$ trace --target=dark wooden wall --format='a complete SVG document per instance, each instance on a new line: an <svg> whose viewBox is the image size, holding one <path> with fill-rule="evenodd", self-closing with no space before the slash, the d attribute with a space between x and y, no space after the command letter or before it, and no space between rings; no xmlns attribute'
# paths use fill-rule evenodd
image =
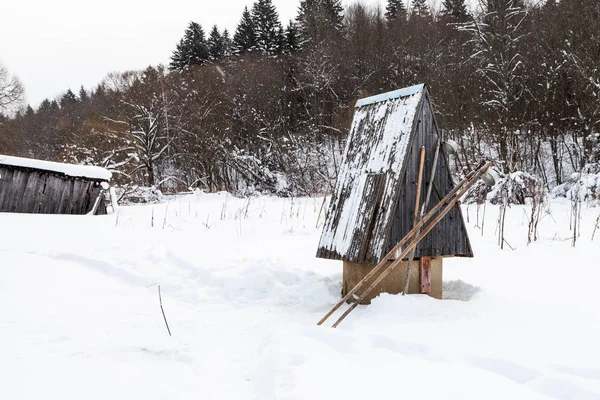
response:
<svg viewBox="0 0 600 400"><path fill-rule="evenodd" d="M414 212L421 147L425 146L426 150L421 197L421 205L425 201L427 189L429 184L438 134L428 92L426 91L423 98L421 110L408 155L406 160L405 171L398 200L395 206L395 215L391 223L387 251L391 250L413 227ZM430 232L418 245L414 257L429 256L461 256L472 257L473 253L463 219L460 207L456 205ZM453 189L454 185L445 157L440 153L429 208L433 208L443 197Z"/></svg>
<svg viewBox="0 0 600 400"><path fill-rule="evenodd" d="M0 165L0 212L29 213L56 214L86 214L92 210L94 203L101 191L101 181L70 177L59 173L28 168ZM106 206L103 201L100 201L96 214L106 214Z"/></svg>

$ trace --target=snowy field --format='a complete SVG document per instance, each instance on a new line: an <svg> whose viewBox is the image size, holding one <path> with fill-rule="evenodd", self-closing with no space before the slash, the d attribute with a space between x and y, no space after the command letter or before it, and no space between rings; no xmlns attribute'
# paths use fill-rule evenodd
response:
<svg viewBox="0 0 600 400"><path fill-rule="evenodd" d="M445 301L422 296L379 296L372 305L359 307L336 329L314 325L340 298L342 263L315 259L320 230L315 227L322 198L280 199L263 197L247 200L223 194L189 194L159 205L123 207L114 215L97 217L0 214L0 377L2 399L258 399L367 399L408 398L431 399L600 399L600 231L591 242L593 226L600 209L582 207L581 234L574 249L570 244L569 204L555 201L540 225L540 241L527 246L527 206L513 206L507 213L506 239L515 249L499 250L495 231L499 208L488 205L483 234L476 224L476 207L470 206L468 223L475 259L447 259L444 264ZM168 335L159 306L158 284L161 288L164 308L173 336Z"/></svg>

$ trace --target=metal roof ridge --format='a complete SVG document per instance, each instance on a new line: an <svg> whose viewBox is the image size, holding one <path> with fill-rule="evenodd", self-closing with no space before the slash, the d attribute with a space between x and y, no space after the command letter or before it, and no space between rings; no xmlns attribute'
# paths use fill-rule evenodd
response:
<svg viewBox="0 0 600 400"><path fill-rule="evenodd" d="M423 92L425 84L416 85L385 93L361 99L356 102L355 108L357 108L376 103L399 98L410 96L419 93Z"/></svg>

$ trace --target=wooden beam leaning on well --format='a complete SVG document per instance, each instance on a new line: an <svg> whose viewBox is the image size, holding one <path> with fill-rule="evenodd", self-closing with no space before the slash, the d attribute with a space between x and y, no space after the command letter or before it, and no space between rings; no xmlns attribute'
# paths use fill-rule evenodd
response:
<svg viewBox="0 0 600 400"><path fill-rule="evenodd" d="M423 232L416 237L409 245L377 278L361 295L356 302L352 304L332 326L334 328L338 326L345 318L380 282L395 268L401 263L402 259L408 255L416 246L441 220L454 206L467 191L485 172L493 163L488 162L466 184L463 184L463 188L453 196L453 198L448 202L446 207L442 209L436 218L424 228Z"/></svg>
<svg viewBox="0 0 600 400"><path fill-rule="evenodd" d="M487 162L485 165L471 172L446 195L433 209L423 216L417 225L395 246L383 258L354 288L349 291L347 295L330 310L318 323L318 326L322 324L363 286L367 282L384 268L388 260L394 257L397 251L403 247L413 236L418 229L419 229L433 217L435 213L450 201L454 200L453 205L479 178L488 169L492 166L493 162ZM397 257L395 262L399 263L408 253L414 246L409 246L405 252L406 254ZM419 236L421 239L417 238L417 240L421 240L432 228L433 226L423 234ZM465 188L465 190L461 190L465 184L469 184ZM454 199L459 191L462 192ZM449 207L447 212L453 207ZM354 306L355 308L358 303L355 303Z"/></svg>
<svg viewBox="0 0 600 400"><path fill-rule="evenodd" d="M420 228L460 190L465 183L469 182L479 170L475 170L470 173L460 182L429 212L425 215L413 229L404 236L397 245L392 248L372 270L352 289L348 292L346 296L342 299L319 321L317 325L320 325L324 322L360 289L365 283L367 281L380 272L381 270L389 260L393 258L397 251L403 247L413 236L416 231ZM492 164L490 161L489 163L480 168L487 170Z"/></svg>

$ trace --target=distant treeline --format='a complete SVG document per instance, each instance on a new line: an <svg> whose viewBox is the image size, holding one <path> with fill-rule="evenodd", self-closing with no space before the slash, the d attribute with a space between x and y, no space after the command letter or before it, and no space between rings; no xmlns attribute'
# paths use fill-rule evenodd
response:
<svg viewBox="0 0 600 400"><path fill-rule="evenodd" d="M600 160L598 125L600 117L600 3L596 0L550 0L530 5L521 0L484 0L474 14L469 13L464 0L444 0L442 10L430 11L425 0L413 0L409 11L402 0L389 0L383 9L372 8L358 2L343 10L340 0L302 0L296 18L282 25L271 0L259 0L243 11L238 27L232 34L215 26L206 32L199 24L191 22L174 50L169 67L151 66L144 70L111 74L93 90L68 91L57 100L44 100L37 109L29 107L11 118L0 117L0 152L51 160L103 165L115 171L117 182L157 186L173 190L191 187L236 191L254 188L287 194L308 194L328 191L335 179L356 99L422 82L429 85L443 137L456 140L462 148L455 161L458 169L471 169L483 156L499 161L506 172L522 170L537 174L550 186L561 183L568 173Z"/></svg>

